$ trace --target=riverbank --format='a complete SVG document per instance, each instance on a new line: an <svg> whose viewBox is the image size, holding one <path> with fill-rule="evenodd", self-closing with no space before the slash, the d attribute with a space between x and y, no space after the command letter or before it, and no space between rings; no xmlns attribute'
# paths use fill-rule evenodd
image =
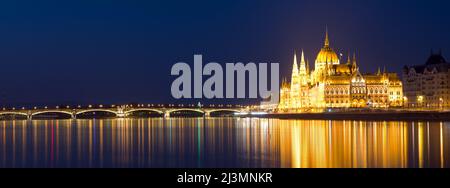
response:
<svg viewBox="0 0 450 188"><path fill-rule="evenodd" d="M308 119L315 120L364 120L387 121L444 121L450 121L450 112L416 112L406 111L396 112L389 111L385 112L334 112L312 113L274 113L255 115L246 115L240 117L261 117L266 118L289 119L299 119L304 120Z"/></svg>

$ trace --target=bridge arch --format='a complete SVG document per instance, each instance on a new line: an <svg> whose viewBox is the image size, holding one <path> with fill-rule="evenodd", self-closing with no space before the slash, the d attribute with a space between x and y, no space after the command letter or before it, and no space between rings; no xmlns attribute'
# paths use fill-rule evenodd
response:
<svg viewBox="0 0 450 188"><path fill-rule="evenodd" d="M210 110L204 110L209 113L218 112L225 112L223 111L228 112L241 112L241 110L235 109L214 109Z"/></svg>
<svg viewBox="0 0 450 188"><path fill-rule="evenodd" d="M169 113L181 111L185 111L198 112L204 114L205 112L205 111L198 109L182 108L178 109L175 109L167 110L166 113Z"/></svg>
<svg viewBox="0 0 450 188"><path fill-rule="evenodd" d="M0 116L5 115L19 115L28 116L28 114L24 112L0 112Z"/></svg>
<svg viewBox="0 0 450 188"><path fill-rule="evenodd" d="M164 111L158 109L150 108L140 108L136 109L133 109L126 111L123 112L126 113L126 114L138 111L147 111L156 112L162 114L164 114Z"/></svg>
<svg viewBox="0 0 450 188"><path fill-rule="evenodd" d="M67 111L59 110L46 110L42 111L38 111L31 114L31 118L32 117L36 115L48 113L56 113L67 114L71 116L74 114L72 113Z"/></svg>
<svg viewBox="0 0 450 188"><path fill-rule="evenodd" d="M88 110L83 110L76 112L76 116L77 115L90 112L107 112L115 114L117 116L118 114L119 113L113 110L103 109L86 109Z"/></svg>

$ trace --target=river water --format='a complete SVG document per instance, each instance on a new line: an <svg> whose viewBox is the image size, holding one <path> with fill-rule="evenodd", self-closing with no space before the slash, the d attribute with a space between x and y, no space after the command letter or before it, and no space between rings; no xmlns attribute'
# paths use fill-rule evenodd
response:
<svg viewBox="0 0 450 188"><path fill-rule="evenodd" d="M450 167L450 122L354 121L314 120L290 120L247 118L147 118L139 119L120 119L37 120L24 120L0 121L0 167L111 167L188 167L265 168L269 167L282 168L329 168L343 167L347 168L386 167L403 168Z"/></svg>

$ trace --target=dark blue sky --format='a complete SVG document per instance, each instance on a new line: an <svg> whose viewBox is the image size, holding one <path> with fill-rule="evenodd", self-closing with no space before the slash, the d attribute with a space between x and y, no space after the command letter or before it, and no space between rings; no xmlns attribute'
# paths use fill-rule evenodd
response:
<svg viewBox="0 0 450 188"><path fill-rule="evenodd" d="M387 66L389 71L399 72L404 64L423 64L430 53L430 49L442 49L444 57L450 57L450 1L433 1L379 0L373 1L351 0L271 1L148 1L18 1L0 1L0 105L83 103L94 103L101 104L137 102L142 103L165 103L174 101L170 95L170 83L175 78L170 76L170 67L178 61L193 62L193 54L204 54L204 62L215 61L222 63L233 62L281 62L281 73L287 75L291 68L293 51L303 49L311 63L323 43L325 26L328 25L332 47L339 53L356 52L362 72L374 72L378 66Z"/></svg>

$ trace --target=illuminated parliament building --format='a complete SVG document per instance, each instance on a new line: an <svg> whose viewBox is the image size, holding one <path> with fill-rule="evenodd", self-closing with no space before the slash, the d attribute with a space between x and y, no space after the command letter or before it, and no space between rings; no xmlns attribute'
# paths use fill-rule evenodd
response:
<svg viewBox="0 0 450 188"><path fill-rule="evenodd" d="M375 73L365 74L360 73L355 54L351 59L349 55L345 63L341 63L339 57L331 47L328 36L328 32L326 32L324 45L318 54L314 64L314 70L310 70L309 63L305 61L304 52L301 53L300 63L297 62L297 55L294 53L292 73L290 83L284 78L280 90L280 99L277 110L281 112L300 112L309 109L338 108L376 108L399 107L403 105L403 101L402 83L396 73L389 73L379 68Z"/></svg>

